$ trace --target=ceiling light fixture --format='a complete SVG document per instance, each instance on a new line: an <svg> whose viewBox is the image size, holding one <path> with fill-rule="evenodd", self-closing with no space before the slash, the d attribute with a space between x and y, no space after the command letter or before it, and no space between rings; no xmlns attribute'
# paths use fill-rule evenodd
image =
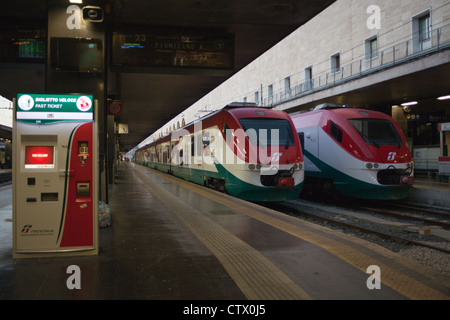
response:
<svg viewBox="0 0 450 320"><path fill-rule="evenodd" d="M446 100L450 99L450 95L445 95L447 96L442 96L437 99L440 100L443 101L441 100Z"/></svg>
<svg viewBox="0 0 450 320"><path fill-rule="evenodd" d="M419 103L416 101L411 101L413 102L409 102L401 104L403 106L411 106L416 105Z"/></svg>
<svg viewBox="0 0 450 320"><path fill-rule="evenodd" d="M82 4L83 1L81 0L70 0L70 3L81 4Z"/></svg>

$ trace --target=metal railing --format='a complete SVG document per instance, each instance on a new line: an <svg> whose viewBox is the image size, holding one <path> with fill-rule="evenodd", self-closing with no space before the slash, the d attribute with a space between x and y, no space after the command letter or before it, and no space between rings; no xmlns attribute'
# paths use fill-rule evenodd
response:
<svg viewBox="0 0 450 320"><path fill-rule="evenodd" d="M441 51L450 48L450 24L446 25L421 35L416 34L410 39L378 51L372 57L365 55L364 57L354 61L339 68L337 72L327 72L313 78L294 85L289 89L283 89L273 93L271 96L264 98L262 103L264 107L272 107L313 93L322 90L353 80L369 75L373 73L399 65L428 55L431 53Z"/></svg>

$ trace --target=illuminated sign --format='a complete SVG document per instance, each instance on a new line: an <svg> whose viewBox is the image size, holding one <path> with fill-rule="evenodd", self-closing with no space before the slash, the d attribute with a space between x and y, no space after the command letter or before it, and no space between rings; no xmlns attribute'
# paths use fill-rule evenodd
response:
<svg viewBox="0 0 450 320"><path fill-rule="evenodd" d="M93 120L93 97L90 95L63 95L41 94L18 94L17 99L16 120L23 122L28 122L42 124L59 121L76 120Z"/></svg>
<svg viewBox="0 0 450 320"><path fill-rule="evenodd" d="M55 160L54 153L54 146L25 146L25 169L52 169L55 167L54 158Z"/></svg>
<svg viewBox="0 0 450 320"><path fill-rule="evenodd" d="M439 131L450 131L450 123L441 123L437 126L439 126Z"/></svg>
<svg viewBox="0 0 450 320"><path fill-rule="evenodd" d="M0 24L0 41L1 45L0 56L0 60L2 63L9 62L19 62L44 63L46 58L47 36L46 25L40 23L34 24L21 23L17 21L13 23L9 23L2 21Z"/></svg>
<svg viewBox="0 0 450 320"><path fill-rule="evenodd" d="M211 30L198 29L194 30L178 29L172 29L144 28L140 27L133 30L122 30L113 32L112 55L112 65L120 67L138 67L188 69L221 70L234 70L234 34L219 32L211 32Z"/></svg>

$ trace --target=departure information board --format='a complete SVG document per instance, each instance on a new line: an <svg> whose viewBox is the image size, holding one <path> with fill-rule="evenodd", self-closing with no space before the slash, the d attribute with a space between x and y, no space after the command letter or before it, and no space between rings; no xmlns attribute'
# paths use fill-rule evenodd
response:
<svg viewBox="0 0 450 320"><path fill-rule="evenodd" d="M37 26L27 25L21 25L4 21L0 21L0 62L11 62L15 63L19 62L44 63L46 58L47 34L45 24L38 24Z"/></svg>
<svg viewBox="0 0 450 320"><path fill-rule="evenodd" d="M223 70L233 70L234 66L234 34L224 33L217 33L206 30L178 30L170 28L147 28L113 32L112 47L112 66L119 67L181 68Z"/></svg>

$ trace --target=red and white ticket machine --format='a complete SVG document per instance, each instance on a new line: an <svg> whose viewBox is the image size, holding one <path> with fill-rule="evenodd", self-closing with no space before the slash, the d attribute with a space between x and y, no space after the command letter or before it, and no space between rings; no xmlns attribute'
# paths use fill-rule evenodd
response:
<svg viewBox="0 0 450 320"><path fill-rule="evenodd" d="M13 141L13 258L27 258L84 255L98 255L98 149L97 142L96 103L91 95L18 94L14 102Z"/></svg>

